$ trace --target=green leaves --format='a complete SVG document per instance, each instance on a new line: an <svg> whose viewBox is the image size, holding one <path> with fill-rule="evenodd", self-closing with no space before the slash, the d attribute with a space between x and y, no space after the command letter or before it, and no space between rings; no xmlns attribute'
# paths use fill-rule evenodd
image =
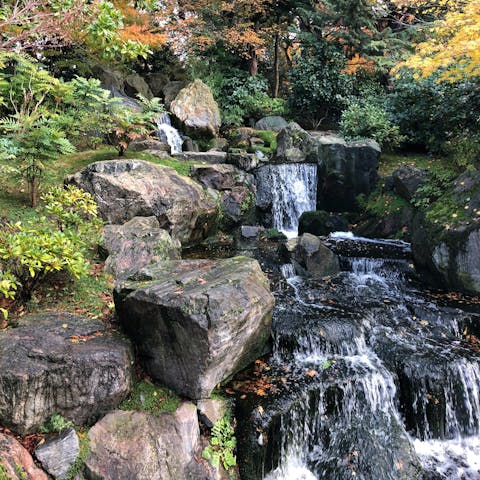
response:
<svg viewBox="0 0 480 480"><path fill-rule="evenodd" d="M205 448L202 453L203 458L209 461L214 467L218 467L221 462L225 470L227 471L236 465L236 458L234 454L234 450L236 446L236 440L229 416L224 416L222 419L218 420L212 428L211 433L210 445Z"/></svg>

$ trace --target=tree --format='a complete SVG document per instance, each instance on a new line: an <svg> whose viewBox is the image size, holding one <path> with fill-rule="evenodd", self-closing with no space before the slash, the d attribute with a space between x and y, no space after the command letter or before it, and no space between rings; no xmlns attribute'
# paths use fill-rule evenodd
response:
<svg viewBox="0 0 480 480"><path fill-rule="evenodd" d="M456 3L457 8L452 11L448 11L443 18L437 19L429 29L427 39L416 46L416 53L401 65L406 66L419 72L422 77L430 76L440 70L441 74L439 80L455 81L467 77L475 77L480 75L480 0L472 0L467 2L463 2L460 6Z"/></svg>

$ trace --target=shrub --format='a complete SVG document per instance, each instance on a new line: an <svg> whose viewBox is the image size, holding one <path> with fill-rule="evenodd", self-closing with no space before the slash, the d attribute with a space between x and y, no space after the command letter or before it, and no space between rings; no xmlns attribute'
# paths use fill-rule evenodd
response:
<svg viewBox="0 0 480 480"><path fill-rule="evenodd" d="M398 126L392 124L386 111L382 107L369 102L353 101L349 106L342 114L340 125L341 130L346 139L351 140L365 138L373 138L383 147L396 148L402 140Z"/></svg>
<svg viewBox="0 0 480 480"><path fill-rule="evenodd" d="M92 233L99 232L100 222L97 218L96 207L90 194L71 186L64 190L55 188L43 197L47 203L43 208L46 214L23 224L19 222L5 225L0 232L0 298L28 300L39 285L56 272L64 272L78 279L89 272L89 265L85 258L85 251L95 239Z"/></svg>
<svg viewBox="0 0 480 480"><path fill-rule="evenodd" d="M52 433L59 433L74 426L71 421L67 420L62 416L58 414L53 414L49 419L47 423L40 427L40 432L45 434Z"/></svg>

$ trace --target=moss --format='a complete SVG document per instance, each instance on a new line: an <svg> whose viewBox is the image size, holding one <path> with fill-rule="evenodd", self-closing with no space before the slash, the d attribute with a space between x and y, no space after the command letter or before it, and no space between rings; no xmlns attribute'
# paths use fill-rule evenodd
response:
<svg viewBox="0 0 480 480"><path fill-rule="evenodd" d="M70 468L66 476L66 480L72 480L78 475L82 472L86 460L91 450L88 435L87 429L79 429L77 432L79 440L79 445L80 449L79 454L76 459L74 463Z"/></svg>
<svg viewBox="0 0 480 480"><path fill-rule="evenodd" d="M167 412L175 412L180 403L180 397L168 388L159 386L145 380L143 380L136 383L132 392L128 398L120 405L120 410L135 410L147 412L156 415Z"/></svg>
<svg viewBox="0 0 480 480"><path fill-rule="evenodd" d="M5 466L4 465L0 463L0 480L14 480L9 476L7 475L7 471Z"/></svg>

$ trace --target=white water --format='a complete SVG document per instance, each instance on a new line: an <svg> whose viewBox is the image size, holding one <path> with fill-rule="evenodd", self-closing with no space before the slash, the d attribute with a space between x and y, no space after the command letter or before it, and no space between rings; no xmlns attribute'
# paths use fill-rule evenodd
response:
<svg viewBox="0 0 480 480"><path fill-rule="evenodd" d="M183 139L182 139L178 130L171 125L171 121L168 113L163 113L157 120L157 134L160 140L161 141L168 144L171 149L171 154L180 153L182 152Z"/></svg>
<svg viewBox="0 0 480 480"><path fill-rule="evenodd" d="M273 222L273 227L281 231L289 238L297 237L298 231L298 222L299 218L303 212L316 210L317 172L317 166L313 164L278 164L280 165L269 165L269 179L271 182L270 186L273 200L272 204Z"/></svg>
<svg viewBox="0 0 480 480"><path fill-rule="evenodd" d="M447 364L445 376L442 380L441 387L445 404L444 413L445 439L432 439L433 434L428 427L429 419L423 414L432 398L427 376L416 383L416 399L413 406L419 421L427 425L424 440L409 435L410 441L424 468L439 475L438 480L480 480L480 363L474 358L456 356ZM297 350L293 352L295 364L320 371L325 361L342 362L353 374L343 386L342 413L353 422L362 415L362 408L389 416L391 424L402 424L403 420L397 409L397 388L393 376L367 343L365 333L377 321L372 310L372 317L364 317L359 335L342 340L334 339L334 343L318 339L319 331L305 332L296 340ZM312 425L322 420L324 413L324 402L320 391L316 412L312 412L311 400L307 396L303 399L304 413L310 410L314 416L302 415L301 404L288 412L288 420L282 420L282 449L278 468L266 476L264 480L314 480L318 478L309 468L310 460L308 452L312 450ZM378 259L354 258L348 260L351 271L348 276L354 297L362 286L372 288L382 295L389 293L394 294L394 301L388 303L406 316L411 315L407 308L414 294L405 289L406 281L403 273L396 266L406 262ZM330 306L310 300L308 287L302 278L295 275L293 265L289 264L281 266L282 274L294 291L297 303L315 309L330 310ZM383 331L405 336L406 343L411 334L416 335L407 329L405 333L387 329ZM316 449L317 458L328 453ZM428 348L437 345L432 338ZM444 362L442 352L438 351L440 361ZM353 239L348 233L345 238Z"/></svg>

